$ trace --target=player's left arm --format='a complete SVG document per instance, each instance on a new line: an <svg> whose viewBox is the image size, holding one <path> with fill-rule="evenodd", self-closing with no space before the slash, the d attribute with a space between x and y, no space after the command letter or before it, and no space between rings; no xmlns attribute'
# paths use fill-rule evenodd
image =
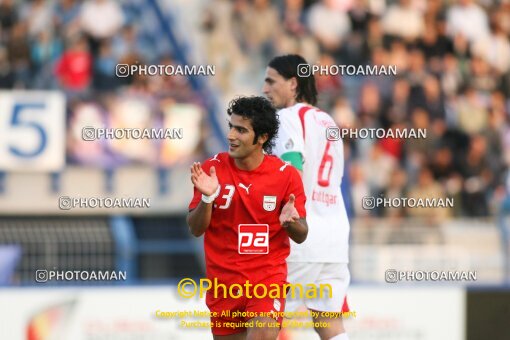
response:
<svg viewBox="0 0 510 340"><path fill-rule="evenodd" d="M289 173L290 184L286 193L288 200L282 208L280 216L280 222L287 232L290 238L297 243L301 243L305 241L308 233L308 226L305 218L306 214L305 206L306 198L304 191L303 184L297 170L291 167L287 167L284 171L288 171Z"/></svg>

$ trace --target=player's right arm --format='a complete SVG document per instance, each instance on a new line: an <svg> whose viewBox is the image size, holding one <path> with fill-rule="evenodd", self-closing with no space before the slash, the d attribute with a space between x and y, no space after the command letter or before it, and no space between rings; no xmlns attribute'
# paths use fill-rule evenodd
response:
<svg viewBox="0 0 510 340"><path fill-rule="evenodd" d="M188 213L187 219L187 223L192 234L197 237L201 236L206 230L209 225L211 220L214 197L219 194L219 184L214 166L210 168L210 176L204 171L199 163L194 163L191 167L191 180L194 185L196 190L203 195L201 200L195 208Z"/></svg>

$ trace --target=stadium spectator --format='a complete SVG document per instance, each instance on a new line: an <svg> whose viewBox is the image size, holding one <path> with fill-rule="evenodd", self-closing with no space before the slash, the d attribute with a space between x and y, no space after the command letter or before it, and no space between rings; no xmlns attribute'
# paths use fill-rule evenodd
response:
<svg viewBox="0 0 510 340"><path fill-rule="evenodd" d="M207 63L217 65L217 76L213 78L214 83L222 89L226 94L231 92L233 78L237 77L244 69L246 58L242 51L242 47L239 41L243 39L238 36L242 33L237 20L233 19L238 16L235 11L234 5L240 6L236 1L233 5L230 1L224 0L215 0L206 8L203 20L202 29L204 33L205 46L203 48Z"/></svg>
<svg viewBox="0 0 510 340"><path fill-rule="evenodd" d="M472 87L465 88L464 94L458 98L456 105L458 127L463 131L469 134L481 132L487 127L488 119L488 113L485 101L485 97L483 96Z"/></svg>
<svg viewBox="0 0 510 340"><path fill-rule="evenodd" d="M367 158L362 160L362 166L372 193L375 194L381 192L389 183L391 174L397 165L397 162L395 158L385 153L382 147L379 143L374 143Z"/></svg>
<svg viewBox="0 0 510 340"><path fill-rule="evenodd" d="M114 55L112 49L112 44L110 40L105 40L101 42L99 50L99 54L94 64L93 75L94 73L93 82L93 89L100 91L112 91L120 85L119 77L117 77L116 73L116 66L118 63L118 61Z"/></svg>
<svg viewBox="0 0 510 340"><path fill-rule="evenodd" d="M124 15L119 3L112 0L86 0L82 5L80 13L80 19L81 29L87 36L89 40L90 50L94 57L98 55L100 44L104 39L112 38L121 28L124 23Z"/></svg>
<svg viewBox="0 0 510 340"><path fill-rule="evenodd" d="M414 8L411 0L400 0L398 4L394 4L390 6L382 19L382 25L385 33L389 35L402 38L409 41L413 41L421 37L425 30L424 18L418 9Z"/></svg>
<svg viewBox="0 0 510 340"><path fill-rule="evenodd" d="M479 56L491 66L495 68L500 74L504 74L510 70L510 44L508 36L502 27L502 20L501 13L493 13L491 20L491 33L485 37L478 40L474 43L472 48L474 56Z"/></svg>
<svg viewBox="0 0 510 340"><path fill-rule="evenodd" d="M405 75L409 69L410 65L410 54L408 48L404 42L398 39L391 41L390 46L388 50L388 56L387 61L388 65L395 65L399 71L399 74Z"/></svg>
<svg viewBox="0 0 510 340"><path fill-rule="evenodd" d="M446 105L443 94L442 96L440 85L438 79L434 76L429 76L424 80L423 87L423 104L421 105L429 114L432 121L444 121L446 118L446 114L445 107Z"/></svg>
<svg viewBox="0 0 510 340"><path fill-rule="evenodd" d="M84 37L76 37L69 42L69 46L65 51L57 62L55 71L62 88L70 93L82 92L86 90L91 82L92 72L92 58L89 52L87 43Z"/></svg>
<svg viewBox="0 0 510 340"><path fill-rule="evenodd" d="M440 32L436 22L427 22L423 36L417 42L417 46L423 53L427 61L428 59L429 66L432 72L437 75L442 71L442 58L448 53L453 53L453 42Z"/></svg>
<svg viewBox="0 0 510 340"><path fill-rule="evenodd" d="M431 156L431 153L437 145L439 139L438 135L432 127L432 118L428 111L422 108L417 108L412 111L411 115L411 119L409 127L415 129L419 129L426 132L426 138L419 138L413 139L412 143L406 143L406 152L408 155L417 154L422 154L427 155L427 157Z"/></svg>
<svg viewBox="0 0 510 340"><path fill-rule="evenodd" d="M468 152L462 160L461 172L465 180L462 193L462 200L464 212L467 216L484 216L488 215L489 211L487 195L494 175L493 169L490 166L487 154L487 143L484 137L480 135L476 135L471 140Z"/></svg>
<svg viewBox="0 0 510 340"><path fill-rule="evenodd" d="M486 61L479 57L476 56L471 59L470 64L470 69L469 80L468 84L480 93L486 96L497 89L499 85L500 80L496 72Z"/></svg>
<svg viewBox="0 0 510 340"><path fill-rule="evenodd" d="M111 40L113 52L116 59L120 61L128 59L150 63L156 62L158 55L154 52L152 47L149 42L141 37L137 26L133 24L124 26L119 34L115 35ZM119 62L122 63L130 63L128 62Z"/></svg>
<svg viewBox="0 0 510 340"><path fill-rule="evenodd" d="M434 178L443 184L453 175L457 172L454 162L454 158L450 149L444 146L442 146L433 151L431 159L431 170L433 174Z"/></svg>
<svg viewBox="0 0 510 340"><path fill-rule="evenodd" d="M444 94L446 98L450 99L456 96L462 85L464 81L464 77L458 59L452 54L446 54L443 59L442 72L440 78L441 85L441 89Z"/></svg>
<svg viewBox="0 0 510 340"><path fill-rule="evenodd" d="M335 0L323 0L313 4L309 10L308 19L308 26L313 35L317 38L322 50L333 55L338 63L340 55L342 43L351 30L351 23L346 12L335 7Z"/></svg>
<svg viewBox="0 0 510 340"><path fill-rule="evenodd" d="M33 0L23 6L21 10L21 18L27 22L28 28L27 32L30 38L34 38L42 32L53 28L54 12L50 2L42 0Z"/></svg>
<svg viewBox="0 0 510 340"><path fill-rule="evenodd" d="M338 75L324 74L315 74L316 81L317 91L321 93L322 97L320 98L326 103L331 101L341 90L341 79ZM327 66L335 65L335 61L333 57L327 53L323 53L318 60L318 64L322 65Z"/></svg>
<svg viewBox="0 0 510 340"><path fill-rule="evenodd" d="M57 59L61 56L63 49L62 43L58 37L53 35L50 31L43 31L38 34L37 38L31 45L31 59L33 78L33 86L36 88L54 88L54 76L51 69L46 65L53 65Z"/></svg>
<svg viewBox="0 0 510 340"><path fill-rule="evenodd" d="M307 29L305 24L303 8L304 2L303 0L285 0L285 2L282 17L282 25L285 31L295 35L300 35L306 31Z"/></svg>
<svg viewBox="0 0 510 340"><path fill-rule="evenodd" d="M351 187L351 193L354 211L355 215L358 217L365 217L370 216L370 210L365 209L362 205L363 199L365 197L372 196L373 194L370 188L365 174L364 169L359 162L352 162L349 171L350 171Z"/></svg>
<svg viewBox="0 0 510 340"><path fill-rule="evenodd" d="M449 8L447 14L447 29L450 36L454 37L460 34L464 37L471 43L475 42L480 39L484 38L489 35L489 26L486 12L473 0L458 0L457 3Z"/></svg>
<svg viewBox="0 0 510 340"><path fill-rule="evenodd" d="M356 116L354 111L348 99L344 97L338 97L334 99L334 104L332 105L332 109L331 114L335 121L338 126L346 128L349 127L355 127L357 123Z"/></svg>
<svg viewBox="0 0 510 340"><path fill-rule="evenodd" d="M5 43L9 39L8 35L18 20L18 14L16 6L14 0L4 0L0 2L0 43Z"/></svg>
<svg viewBox="0 0 510 340"><path fill-rule="evenodd" d="M405 139L397 137L393 137L384 137L379 140L379 142L385 154L389 155L400 161L403 159L403 151ZM406 124L402 123L394 123L386 130L392 131L395 136L397 135L398 131L402 131L406 129Z"/></svg>
<svg viewBox="0 0 510 340"><path fill-rule="evenodd" d="M286 0L282 16L282 29L281 33L275 35L275 54L292 53L302 55L308 60L315 61L319 59L320 52L318 43L314 36L312 36L305 22L304 9L303 11L304 1L302 0Z"/></svg>
<svg viewBox="0 0 510 340"><path fill-rule="evenodd" d="M252 6L248 7L242 19L245 33L243 37L247 47L247 54L251 56L260 56L262 60L268 59L274 52L274 47L273 47L275 36L280 34L278 19L279 17L277 9L269 0L254 0Z"/></svg>
<svg viewBox="0 0 510 340"><path fill-rule="evenodd" d="M442 186L433 177L431 170L427 166L420 169L417 183L410 188L407 197L417 199L415 200L421 199L425 200L429 199L440 199L445 200L446 194ZM422 218L432 222L438 222L452 215L448 207L441 208L431 207L418 207L407 207L407 214L411 217Z"/></svg>
<svg viewBox="0 0 510 340"><path fill-rule="evenodd" d="M15 77L15 86L21 88L28 87L31 82L30 65L30 48L29 39L27 35L27 27L24 21L19 21L11 28L9 40L8 40L6 45L9 58Z"/></svg>
<svg viewBox="0 0 510 340"><path fill-rule="evenodd" d="M79 19L81 8L81 3L76 0L59 0L55 7L55 19L57 23L57 26L67 34L71 34L76 33L78 28L80 24Z"/></svg>
<svg viewBox="0 0 510 340"><path fill-rule="evenodd" d="M420 96L421 87L426 78L430 75L427 65L426 60L422 51L414 47L409 53L409 67L407 72L406 77L410 83L411 89L411 100L413 100L413 97L417 97Z"/></svg>
<svg viewBox="0 0 510 340"><path fill-rule="evenodd" d="M387 199L392 199L396 198L399 199L403 197L407 197L407 185L408 181L406 172L402 169L397 166L392 172L390 181L387 187L377 196L379 197L381 196ZM399 218L407 216L405 207L398 207L388 208L378 207L379 211L374 211L382 217L388 217Z"/></svg>
<svg viewBox="0 0 510 340"><path fill-rule="evenodd" d="M395 123L400 123L408 121L411 109L411 103L409 98L410 94L410 86L408 81L404 78L397 78L393 84L393 90L392 97L388 102L387 106L384 110L381 115L381 126L385 128L390 128L388 127Z"/></svg>
<svg viewBox="0 0 510 340"><path fill-rule="evenodd" d="M7 56L7 52L5 48L0 47L0 89L12 89L15 84L15 76L10 63Z"/></svg>

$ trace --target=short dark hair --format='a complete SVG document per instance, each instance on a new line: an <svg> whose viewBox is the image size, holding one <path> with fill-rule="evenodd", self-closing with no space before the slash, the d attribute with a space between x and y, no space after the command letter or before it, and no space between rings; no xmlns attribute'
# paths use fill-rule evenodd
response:
<svg viewBox="0 0 510 340"><path fill-rule="evenodd" d="M317 91L314 76L311 72L306 76L298 76L298 65L303 64L308 64L306 60L302 56L295 54L289 54L275 57L269 62L268 66L274 69L283 77L288 80L295 77L297 81L296 99L299 103L303 101L315 106L317 102Z"/></svg>
<svg viewBox="0 0 510 340"><path fill-rule="evenodd" d="M277 134L279 126L279 121L276 112L276 110L268 100L263 97L257 96L250 97L239 97L234 99L230 102L226 113L230 116L233 114L239 115L250 120L255 134L253 144L256 144L258 137L267 134L268 138L266 142L263 145L263 149L267 154L271 154L273 148L275 143L274 139Z"/></svg>

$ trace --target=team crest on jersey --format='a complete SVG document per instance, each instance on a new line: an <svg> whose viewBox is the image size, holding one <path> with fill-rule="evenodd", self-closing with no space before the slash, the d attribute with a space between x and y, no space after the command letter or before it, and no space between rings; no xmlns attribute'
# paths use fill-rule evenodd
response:
<svg viewBox="0 0 510 340"><path fill-rule="evenodd" d="M264 196L263 199L263 206L264 210L269 211L273 211L276 207L277 197L275 196Z"/></svg>
<svg viewBox="0 0 510 340"><path fill-rule="evenodd" d="M294 144L293 140L289 138L290 139L286 142L285 147L288 150L293 148L294 146Z"/></svg>

